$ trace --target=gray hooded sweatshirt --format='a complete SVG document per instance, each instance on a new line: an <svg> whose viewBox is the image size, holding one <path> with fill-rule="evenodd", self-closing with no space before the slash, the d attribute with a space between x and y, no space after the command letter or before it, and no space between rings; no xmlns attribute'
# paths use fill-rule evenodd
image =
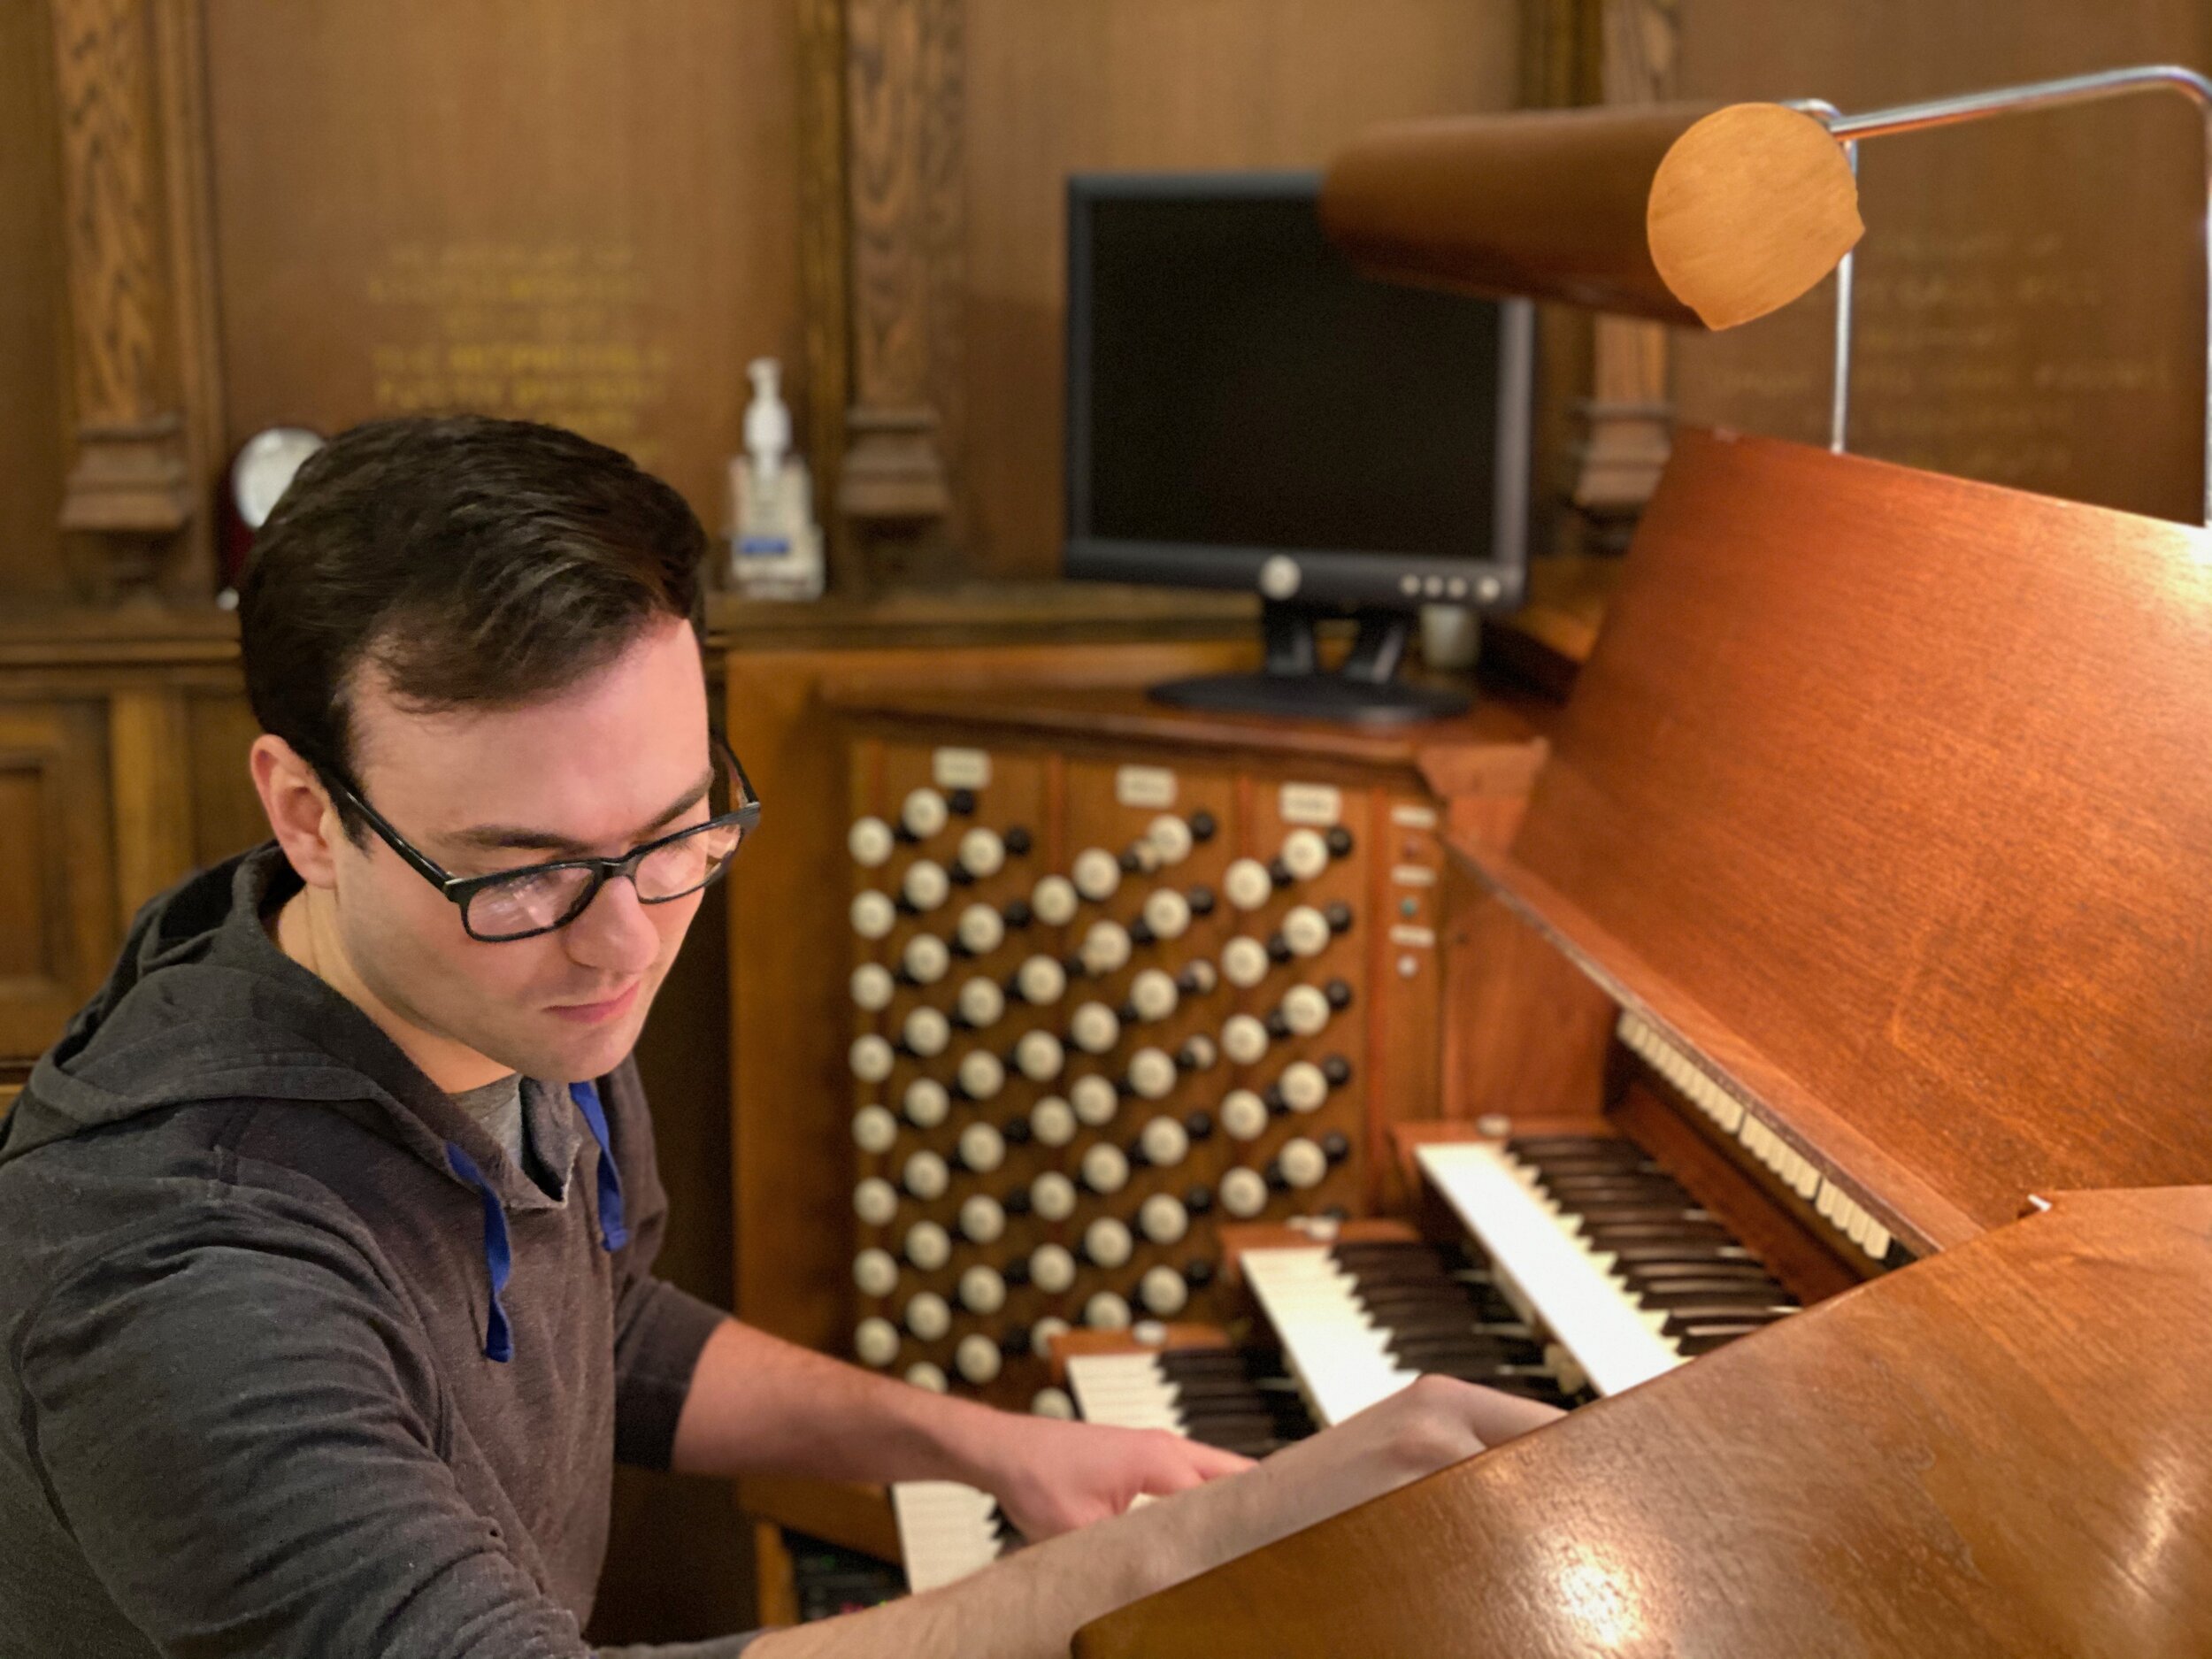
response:
<svg viewBox="0 0 2212 1659"><path fill-rule="evenodd" d="M664 1468L695 1360L720 1313L649 1274L664 1217L646 1104L631 1064L599 1080L527 1088L534 1148L557 1194L514 1167L493 1134L440 1092L365 1015L274 947L262 923L299 883L273 844L192 878L140 912L111 979L37 1067L0 1136L0 1656L146 1659L146 1655L579 1656L607 1538L613 1460ZM735 1639L660 1653L733 1654Z"/></svg>

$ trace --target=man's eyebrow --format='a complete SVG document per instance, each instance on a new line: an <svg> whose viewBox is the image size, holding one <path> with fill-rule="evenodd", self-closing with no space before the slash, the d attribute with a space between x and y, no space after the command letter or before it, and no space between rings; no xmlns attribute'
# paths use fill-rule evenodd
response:
<svg viewBox="0 0 2212 1659"><path fill-rule="evenodd" d="M545 850L564 856L588 856L593 847L549 831L498 825L484 825L453 833L448 839L455 844L478 849ZM632 846L650 839L654 834L709 796L712 787L714 772L711 764L697 782L661 813L636 829L629 839Z"/></svg>

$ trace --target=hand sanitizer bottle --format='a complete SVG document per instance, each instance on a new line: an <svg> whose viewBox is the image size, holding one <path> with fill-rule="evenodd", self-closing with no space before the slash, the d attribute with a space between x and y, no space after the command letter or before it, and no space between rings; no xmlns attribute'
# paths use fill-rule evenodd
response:
<svg viewBox="0 0 2212 1659"><path fill-rule="evenodd" d="M746 456L732 459L730 474L733 504L731 580L741 595L752 599L808 600L821 596L825 578L820 531L812 520L810 476L804 462L790 453L791 419L779 391L780 371L776 360L762 357L748 365L754 393L745 418Z"/></svg>

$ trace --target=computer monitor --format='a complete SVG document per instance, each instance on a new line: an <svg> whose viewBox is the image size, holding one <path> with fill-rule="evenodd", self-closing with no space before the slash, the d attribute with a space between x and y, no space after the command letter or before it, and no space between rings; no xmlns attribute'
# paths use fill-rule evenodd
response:
<svg viewBox="0 0 2212 1659"><path fill-rule="evenodd" d="M1465 695L1393 679L1419 606L1435 602L1509 611L1525 596L1533 344L1532 305L1464 298L1363 279L1325 238L1317 217L1318 175L1301 173L1077 174L1069 180L1065 572L1071 578L1254 590L1263 595L1269 664L1264 674L1175 682L1155 694L1183 705L1386 722L1429 718L1465 707ZM1357 641L1340 672L1318 671L1314 621L1348 612L1361 618Z"/></svg>

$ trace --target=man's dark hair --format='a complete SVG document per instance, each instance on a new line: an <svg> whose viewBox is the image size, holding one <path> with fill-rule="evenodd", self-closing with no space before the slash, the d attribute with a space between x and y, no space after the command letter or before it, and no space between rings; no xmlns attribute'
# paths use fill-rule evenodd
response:
<svg viewBox="0 0 2212 1659"><path fill-rule="evenodd" d="M612 661L657 617L680 615L699 627L699 566L707 541L697 518L677 492L618 452L551 426L475 416L385 419L349 429L304 463L261 531L240 591L239 617L246 688L257 721L323 772L353 779L349 697L363 668L374 668L403 705L425 710L517 705L576 683Z"/></svg>

